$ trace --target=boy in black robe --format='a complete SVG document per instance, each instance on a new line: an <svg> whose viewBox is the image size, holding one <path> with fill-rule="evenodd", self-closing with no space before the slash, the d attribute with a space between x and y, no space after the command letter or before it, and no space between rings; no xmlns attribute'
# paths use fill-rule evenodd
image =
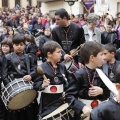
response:
<svg viewBox="0 0 120 120"><path fill-rule="evenodd" d="M86 115L84 116L89 116L90 111L91 113L91 108L92 108L99 103L98 100L106 100L109 96L110 91L108 89L104 84L100 78L97 72L96 73L96 68L102 66L103 62L104 62L104 58L102 50L102 45L94 41L89 41L82 45L80 52L81 56L85 63L85 66L81 68L70 76L70 81L67 92L66 91L67 97L66 95L66 100L70 105L70 106L75 112L77 117L74 119L79 120L80 115L83 113ZM89 109L85 106L88 105L89 107ZM86 100L88 100L87 102L83 102ZM77 99L79 96L80 100Z"/></svg>
<svg viewBox="0 0 120 120"><path fill-rule="evenodd" d="M118 93L117 95L113 97L108 100L105 101L98 106L93 109L90 116L90 120L120 120L120 67L119 67L116 72L115 81L116 81L115 85L118 92Z"/></svg>
<svg viewBox="0 0 120 120"><path fill-rule="evenodd" d="M109 43L105 45L104 46L104 51L103 52L104 56L104 60L106 61L103 65L102 67L104 72L109 78L114 84L115 82L115 77L114 79L116 72L116 71L119 65L120 65L120 61L118 61L115 59L116 49L114 45L110 43Z"/></svg>
<svg viewBox="0 0 120 120"><path fill-rule="evenodd" d="M28 55L23 53L25 45L25 43L24 36L19 34L16 34L13 39L13 44L14 52L10 53L7 57L6 55L7 63L7 67L6 74L4 76L3 82L5 86L10 82L16 79L23 78L24 81L30 81L34 80L34 79L36 72L35 73L36 69L36 66L33 61L32 57ZM32 106L25 108L27 109L23 109L18 111L9 111L8 109L8 119L13 120L36 120L37 118L38 106L36 98L33 104L30 105Z"/></svg>
<svg viewBox="0 0 120 120"><path fill-rule="evenodd" d="M39 72L37 76L38 76L35 81L34 88L35 89L39 91L43 90L42 91L41 94L40 107L39 114L39 118L42 117L42 118L49 114L55 110L59 107L65 103L63 95L64 92L67 88L68 83L66 78L67 78L69 74L68 73L64 65L60 63L57 63L60 61L62 54L61 55L61 50L62 50L60 45L56 42L52 41L47 41L43 46L43 52L45 56L47 59L47 61L40 65L43 70L45 75L48 79L44 79L40 72L38 71ZM67 119L65 120L72 120L72 115L71 117L68 112L64 113L70 117L65 117L65 115L62 120L64 120L64 117ZM58 111L58 117L60 117L60 113ZM51 116L51 118L46 119L49 120L53 117ZM40 68L40 66L37 67ZM54 115L53 118L55 117Z"/></svg>

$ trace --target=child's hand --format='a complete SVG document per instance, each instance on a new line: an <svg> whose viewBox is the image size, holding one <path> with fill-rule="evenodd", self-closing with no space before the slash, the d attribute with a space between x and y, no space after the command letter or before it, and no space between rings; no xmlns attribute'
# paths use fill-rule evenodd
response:
<svg viewBox="0 0 120 120"><path fill-rule="evenodd" d="M82 110L82 111L84 115L85 116L89 116L91 111L93 110L89 107L88 106L84 106Z"/></svg>
<svg viewBox="0 0 120 120"><path fill-rule="evenodd" d="M50 82L50 80L48 79L44 79L46 80L43 80L42 88L44 88L48 86L49 86Z"/></svg>
<svg viewBox="0 0 120 120"><path fill-rule="evenodd" d="M65 54L64 59L64 61L70 61L72 58L72 56L67 54Z"/></svg>
<svg viewBox="0 0 120 120"><path fill-rule="evenodd" d="M29 75L25 75L23 78L24 81L31 81L32 79L33 78Z"/></svg>
<svg viewBox="0 0 120 120"><path fill-rule="evenodd" d="M89 88L88 94L90 95L88 96L97 96L103 94L103 89L97 86L91 86L93 87Z"/></svg>

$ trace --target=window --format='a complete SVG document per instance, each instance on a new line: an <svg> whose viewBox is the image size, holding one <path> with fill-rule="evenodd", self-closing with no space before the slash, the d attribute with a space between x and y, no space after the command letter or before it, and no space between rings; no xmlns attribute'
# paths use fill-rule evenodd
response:
<svg viewBox="0 0 120 120"><path fill-rule="evenodd" d="M8 7L8 0L2 0L2 7Z"/></svg>
<svg viewBox="0 0 120 120"><path fill-rule="evenodd" d="M15 0L15 5L18 4L20 5L20 0Z"/></svg>
<svg viewBox="0 0 120 120"><path fill-rule="evenodd" d="M27 0L27 1L29 4L30 7L31 5L31 0Z"/></svg>
<svg viewBox="0 0 120 120"><path fill-rule="evenodd" d="M120 2L117 2L117 12L120 12Z"/></svg>
<svg viewBox="0 0 120 120"><path fill-rule="evenodd" d="M39 1L37 1L37 7L41 7L41 2Z"/></svg>

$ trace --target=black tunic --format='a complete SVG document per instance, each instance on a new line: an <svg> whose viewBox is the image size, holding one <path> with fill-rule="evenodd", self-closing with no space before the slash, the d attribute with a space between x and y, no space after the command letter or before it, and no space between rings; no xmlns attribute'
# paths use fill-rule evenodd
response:
<svg viewBox="0 0 120 120"><path fill-rule="evenodd" d="M10 82L8 78L7 79L8 74L11 78L12 79L14 80L14 78L22 78L24 76L29 74L29 76L30 74L33 79L36 73L35 70L36 69L36 65L35 65L31 56L27 55L28 54L23 54L17 55L13 52L11 53L7 56L6 55L7 61L7 71L6 78L4 78L4 81L3 81L5 85ZM20 63L21 69L18 69L18 66ZM27 68L27 61L29 65L29 66L28 70ZM30 70L30 73L27 72ZM28 58L26 57L28 56ZM28 61L26 60L28 59Z"/></svg>
<svg viewBox="0 0 120 120"><path fill-rule="evenodd" d="M7 62L4 54L1 52L0 57L0 95L1 93L1 82L3 81L6 71L7 66ZM0 96L0 119L6 120L7 119L6 116L6 109L4 104Z"/></svg>
<svg viewBox="0 0 120 120"><path fill-rule="evenodd" d="M84 32L83 28L76 24L72 22L70 24L70 28L67 29L69 29L67 33L67 40L66 38L66 34L64 30L65 28L58 26L57 26L52 30L52 34L53 40L57 42L62 46L63 50L67 53L69 53L70 50L77 48L77 47L85 42L84 33ZM80 63L81 59L77 57L75 59L77 63L78 61L78 59Z"/></svg>
<svg viewBox="0 0 120 120"><path fill-rule="evenodd" d="M83 68L82 68L77 71L69 77L70 85L69 83L68 89L66 93L67 94L66 99L66 100L71 106L71 108L73 108L77 115L80 116L81 112L82 114L82 109L85 105L85 104L77 99L78 97L84 99L90 100L94 100L98 99L100 100L104 100L108 98L110 94L110 92L106 86L104 84L100 78L96 72L96 74L94 78L93 86L98 86L102 88L103 89L103 93L104 94L93 97L88 95L88 90L89 92L90 85L86 71L85 67ZM92 82L93 77L95 70L92 70L88 68L89 73L91 82Z"/></svg>
<svg viewBox="0 0 120 120"><path fill-rule="evenodd" d="M120 48L116 50L116 52L115 56L116 60L120 61Z"/></svg>
<svg viewBox="0 0 120 120"><path fill-rule="evenodd" d="M25 48L25 53L31 55L35 64L37 65L37 58L36 54L38 50L38 48L36 44L27 44Z"/></svg>
<svg viewBox="0 0 120 120"><path fill-rule="evenodd" d="M44 43L49 42L47 41L52 41L52 36L48 36L44 35L42 36L40 36L39 39L39 49L41 52L42 62L45 62L46 60L46 59L42 51L42 50Z"/></svg>
<svg viewBox="0 0 120 120"><path fill-rule="evenodd" d="M42 91L41 96L41 101L39 115L43 117L47 115L53 111L64 103L64 98L62 97L62 93L51 94L49 93L43 93ZM52 67L51 69L52 64L50 63L45 62L40 66L42 67L47 78L50 79L50 84L53 85L59 85L63 84L64 88L65 91L67 87L67 81L66 83L65 79L62 74L66 74L65 75L67 79L68 74L64 65L60 64L62 63L57 64L56 74L54 73ZM39 73L38 76L35 81L34 88L34 89L39 90L41 90L41 86L43 82L43 78ZM54 77L57 76L59 79L59 81L57 82L54 81Z"/></svg>
<svg viewBox="0 0 120 120"><path fill-rule="evenodd" d="M112 43L113 44L118 48L120 47L118 43L119 43L119 41L117 37L117 33L114 31L110 32L104 31L105 32L101 33L101 43L104 44Z"/></svg>
<svg viewBox="0 0 120 120"><path fill-rule="evenodd" d="M3 79L4 85L7 85L10 81L10 79L7 78L9 77L7 76L11 77L11 80L13 80L16 78L22 78L24 76L29 74L32 78L33 81L36 73L35 70L36 70L36 66L33 61L31 56L29 56L26 54L22 54L18 55L13 52L14 53L10 53L7 57L6 55L7 61L7 71L5 75L4 76L4 81ZM7 114L8 120L37 120L37 116L38 108L37 100L35 100L34 104L31 104L31 106L25 109L18 111L6 111L8 112ZM18 68L19 63L21 66L21 70L19 69ZM27 64L28 62L28 66L27 68Z"/></svg>
<svg viewBox="0 0 120 120"><path fill-rule="evenodd" d="M98 106L93 109L91 113L90 120L120 120L120 104L119 104L112 98L111 98L107 101L105 101Z"/></svg>
<svg viewBox="0 0 120 120"><path fill-rule="evenodd" d="M116 60L113 65L111 65L107 62L104 63L102 67L102 68L104 72L109 78L114 84L115 82L115 77L114 79L116 72L116 71L120 64L120 61L118 61ZM110 76L111 71L112 72L114 75L114 77L112 79ZM111 70L111 69L112 69L113 70Z"/></svg>

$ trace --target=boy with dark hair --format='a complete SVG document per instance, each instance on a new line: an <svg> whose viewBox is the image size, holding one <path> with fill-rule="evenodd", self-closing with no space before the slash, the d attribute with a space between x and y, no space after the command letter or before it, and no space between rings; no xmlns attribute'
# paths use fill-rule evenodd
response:
<svg viewBox="0 0 120 120"><path fill-rule="evenodd" d="M104 45L104 52L103 50L104 56L104 60L107 61L103 64L102 68L103 66L103 70L104 72L109 78L113 83L115 83L115 79L114 79L116 72L117 69L120 64L120 61L117 61L115 58L116 51L116 47L111 43L107 43L109 44Z"/></svg>
<svg viewBox="0 0 120 120"><path fill-rule="evenodd" d="M102 32L101 35L101 43L104 44L110 43L114 44L118 49L119 47L118 41L119 43L117 36L117 32L112 30L114 26L114 23L111 21L109 21L107 25L106 31Z"/></svg>
<svg viewBox="0 0 120 120"><path fill-rule="evenodd" d="M44 74L47 78L44 79L43 75L37 70L38 72L37 76L35 81L34 88L35 89L39 91L40 89L40 91L42 90L40 102L39 119L45 117L47 115L48 115L59 107L64 104L64 100L63 93L67 88L68 83L66 78L67 78L69 74L68 73L64 65L60 63L59 64L62 55L61 52L61 47L57 42L51 41L47 41L43 46L43 53L44 55L47 59L48 60L40 65L42 66L41 67L44 72ZM62 117L68 120L72 120L73 119L71 115L68 114L70 113L66 111L65 116ZM58 115L59 119L63 120L65 120L61 118L61 116ZM39 70L40 66L38 66L38 68ZM53 118L55 117L53 116L52 116ZM49 119L50 118L46 119L49 120ZM66 116L67 115L69 116Z"/></svg>
<svg viewBox="0 0 120 120"><path fill-rule="evenodd" d="M66 95L66 100L70 105L70 106L75 112L77 117L76 120L80 118L79 117L82 112L88 117L91 110L87 108L87 111L85 104L91 108L95 107L100 102L97 100L102 100L100 101L106 100L109 96L109 91L100 78L97 73L96 70L97 67L101 67L104 61L104 58L102 50L102 45L94 41L90 41L85 43L84 43L81 48L80 52L81 56L85 63L85 66L77 71L71 75L70 81L67 92L66 91L67 97ZM79 97L81 101L80 102L77 98Z"/></svg>
<svg viewBox="0 0 120 120"><path fill-rule="evenodd" d="M120 120L120 113L119 115L120 107L120 68L119 66L116 72L115 79L116 82L115 85L118 92L118 93L117 95L112 97L113 98L109 98L109 100L107 100L102 103L98 106L92 110L90 120Z"/></svg>
<svg viewBox="0 0 120 120"><path fill-rule="evenodd" d="M6 55L7 63L7 69L6 76L4 76L3 82L5 86L16 79L23 78L24 81L30 81L34 80L34 79L36 72L35 73L36 66L33 61L32 57L28 55L23 53L24 52L25 42L24 36L20 34L16 34L13 39L13 44L14 52L10 53L7 57ZM20 111L15 111L17 112L11 111L8 110L8 118L11 120L35 120L37 119L37 115L38 107L37 100L35 99L34 103L29 107Z"/></svg>

